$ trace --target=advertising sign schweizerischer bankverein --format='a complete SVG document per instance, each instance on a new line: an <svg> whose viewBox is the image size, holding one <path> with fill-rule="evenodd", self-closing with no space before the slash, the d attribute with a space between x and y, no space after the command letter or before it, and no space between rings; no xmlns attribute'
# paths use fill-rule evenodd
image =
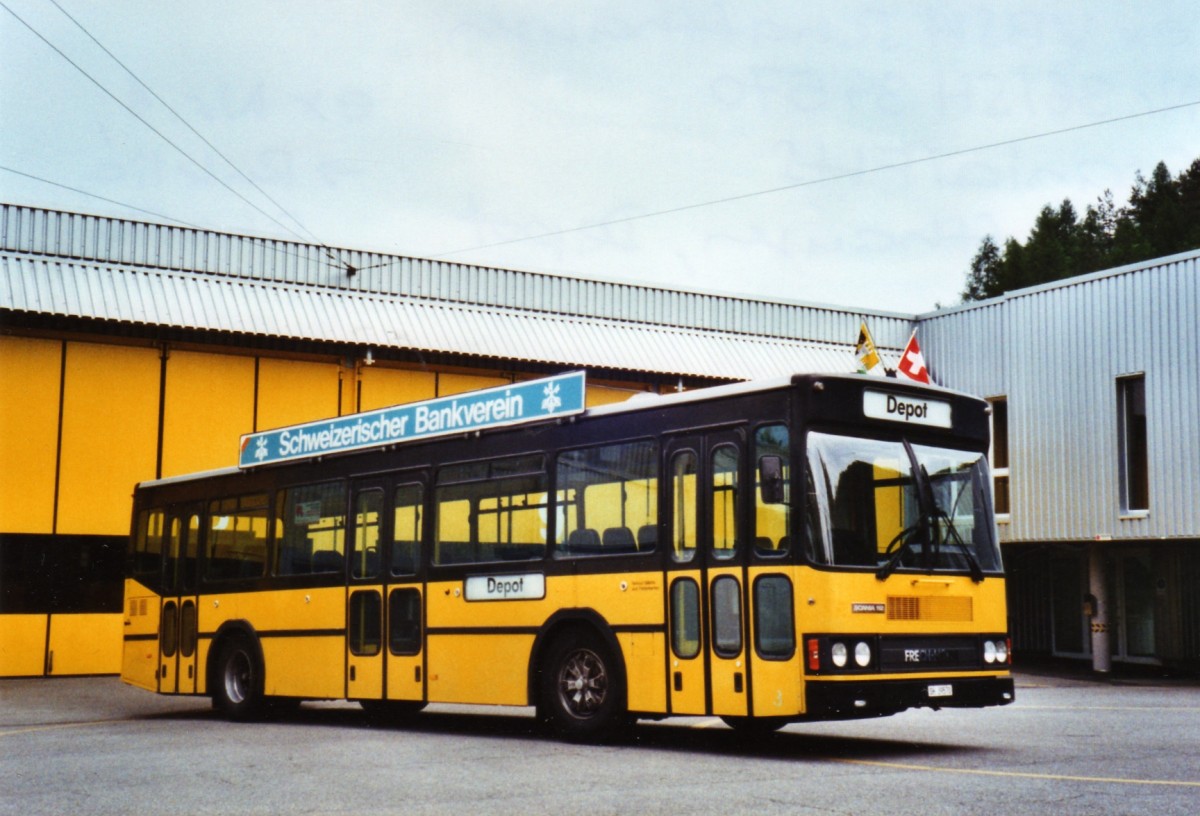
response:
<svg viewBox="0 0 1200 816"><path fill-rule="evenodd" d="M242 435L238 467L247 468L304 458L321 456L549 419L581 413L585 407L585 372L572 373L380 409L362 413Z"/></svg>

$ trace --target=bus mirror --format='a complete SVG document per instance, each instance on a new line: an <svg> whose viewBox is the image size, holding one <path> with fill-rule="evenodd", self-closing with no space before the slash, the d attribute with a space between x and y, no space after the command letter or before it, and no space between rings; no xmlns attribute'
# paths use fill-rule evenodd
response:
<svg viewBox="0 0 1200 816"><path fill-rule="evenodd" d="M783 472L783 461L780 456L769 455L759 458L759 479L761 499L764 504L783 504L785 499Z"/></svg>

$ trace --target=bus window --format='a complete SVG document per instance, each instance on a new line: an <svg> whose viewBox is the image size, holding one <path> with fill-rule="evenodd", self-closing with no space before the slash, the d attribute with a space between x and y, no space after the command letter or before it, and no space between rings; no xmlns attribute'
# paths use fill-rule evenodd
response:
<svg viewBox="0 0 1200 816"><path fill-rule="evenodd" d="M142 583L156 587L161 579L165 513L162 509L142 510L138 516L137 526L131 554L130 569L133 576Z"/></svg>
<svg viewBox="0 0 1200 816"><path fill-rule="evenodd" d="M283 492L281 501L283 530L277 545L276 575L303 575L319 573L343 573L345 560L346 494L344 481L336 481L322 484L293 487Z"/></svg>
<svg viewBox="0 0 1200 816"><path fill-rule="evenodd" d="M742 652L742 622L740 586L736 578L726 575L716 577L711 586L711 599L713 610L713 650L719 656L729 658L737 657Z"/></svg>
<svg viewBox="0 0 1200 816"><path fill-rule="evenodd" d="M1000 570L1000 564L987 495L990 476L982 453L885 441L813 433L808 438L810 489L808 513L817 561L838 566L920 568L930 570ZM922 500L918 484L926 484L928 497Z"/></svg>
<svg viewBox="0 0 1200 816"><path fill-rule="evenodd" d="M697 515L696 502L697 458L693 451L681 451L672 458L671 476L672 480L672 559L677 562L689 562L694 558L697 538L696 521Z"/></svg>
<svg viewBox="0 0 1200 816"><path fill-rule="evenodd" d="M394 519L391 558L391 571L393 575L412 575L416 573L420 558L421 528L421 512L424 491L422 484L404 484L396 487L393 502Z"/></svg>
<svg viewBox="0 0 1200 816"><path fill-rule="evenodd" d="M439 565L537 559L545 556L547 541L546 521L548 508L547 479L542 455L472 463L441 468L435 493L436 503L436 540L432 562Z"/></svg>
<svg viewBox="0 0 1200 816"><path fill-rule="evenodd" d="M379 576L380 559L380 527L383 516L383 489L368 489L358 493L355 504L355 530L354 553L351 574L354 579L375 578Z"/></svg>
<svg viewBox="0 0 1200 816"><path fill-rule="evenodd" d="M700 600L698 584L692 578L680 578L671 584L672 649L675 655L682 659L696 658L700 650Z"/></svg>
<svg viewBox="0 0 1200 816"><path fill-rule="evenodd" d="M791 540L790 527L790 496L789 437L787 425L778 424L759 427L755 435L756 478L762 481L764 472L763 462L779 463L781 468L779 475L783 494L781 502L771 501L766 498L760 484L755 491L755 548L757 553L764 556L783 555L788 552Z"/></svg>
<svg viewBox="0 0 1200 816"><path fill-rule="evenodd" d="M656 547L658 515L657 444L650 440L564 452L558 457L556 479L557 553L564 556L637 553L653 551Z"/></svg>
<svg viewBox="0 0 1200 816"><path fill-rule="evenodd" d="M754 624L755 644L758 652L763 658L781 660L790 659L795 651L795 635L792 584L786 575L771 574L761 576L754 581Z"/></svg>
<svg viewBox="0 0 1200 816"><path fill-rule="evenodd" d="M260 494L219 500L209 504L209 520L206 550L207 563L205 577L209 581L262 577L265 573L270 517L267 495Z"/></svg>
<svg viewBox="0 0 1200 816"><path fill-rule="evenodd" d="M371 656L380 653L382 638L382 605L380 593L376 590L352 592L349 599L349 626L348 633L349 649L352 654L360 656Z"/></svg>
<svg viewBox="0 0 1200 816"><path fill-rule="evenodd" d="M391 653L397 655L415 655L421 652L421 599L420 590L413 588L398 588L391 591L388 604L389 616L389 640Z"/></svg>
<svg viewBox="0 0 1200 816"><path fill-rule="evenodd" d="M720 445L713 450L712 455L711 510L712 514L712 545L714 558L723 559L733 558L736 554L737 544L737 515L738 465L739 459L737 447L730 445Z"/></svg>

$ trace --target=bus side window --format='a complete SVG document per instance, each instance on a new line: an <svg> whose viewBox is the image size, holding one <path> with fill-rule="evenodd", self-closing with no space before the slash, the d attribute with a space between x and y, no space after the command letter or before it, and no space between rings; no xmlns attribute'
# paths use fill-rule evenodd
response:
<svg viewBox="0 0 1200 816"><path fill-rule="evenodd" d="M788 552L792 538L790 528L790 456L788 427L782 424L760 426L755 433L755 460L758 464L755 474L760 483L755 491L754 537L756 553L761 556L782 556Z"/></svg>
<svg viewBox="0 0 1200 816"><path fill-rule="evenodd" d="M538 559L544 557L547 544L548 482L543 455L532 455L446 466L439 471L435 491L435 540L432 562L437 565Z"/></svg>
<svg viewBox="0 0 1200 816"><path fill-rule="evenodd" d="M157 509L144 510L139 513L135 535L132 542L130 557L130 571L141 583L156 587L161 577L165 518L165 510Z"/></svg>
<svg viewBox="0 0 1200 816"><path fill-rule="evenodd" d="M344 481L335 481L322 484L291 487L281 494L282 535L277 540L275 570L276 575L301 575L319 573L340 573L344 570L347 499Z"/></svg>
<svg viewBox="0 0 1200 816"><path fill-rule="evenodd" d="M266 569L268 540L271 526L271 514L266 494L252 495L218 500L210 503L209 508L205 579L211 581L245 579L263 577Z"/></svg>
<svg viewBox="0 0 1200 816"><path fill-rule="evenodd" d="M391 547L391 571L393 575L412 575L416 573L420 563L422 506L424 490L420 483L400 485L396 487L393 500L393 539Z"/></svg>
<svg viewBox="0 0 1200 816"><path fill-rule="evenodd" d="M693 451L680 451L673 456L671 463L672 528L671 533L672 559L677 562L690 562L694 557L696 548L697 530L697 457Z"/></svg>
<svg viewBox="0 0 1200 816"><path fill-rule="evenodd" d="M736 446L723 444L713 449L711 457L711 471L710 498L712 537L712 553L715 558L724 560L735 557L739 543L737 526L738 480L739 453Z"/></svg>
<svg viewBox="0 0 1200 816"><path fill-rule="evenodd" d="M563 556L596 555L626 555L655 550L658 518L658 446L654 441L646 440L563 452L558 458L556 473L556 553Z"/></svg>

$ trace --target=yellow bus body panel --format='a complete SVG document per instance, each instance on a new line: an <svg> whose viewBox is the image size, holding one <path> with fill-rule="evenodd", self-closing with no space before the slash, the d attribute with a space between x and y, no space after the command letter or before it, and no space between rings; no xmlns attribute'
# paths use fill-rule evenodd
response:
<svg viewBox="0 0 1200 816"><path fill-rule="evenodd" d="M126 579L122 628L123 645L120 672L121 678L125 683L153 691L158 691L159 644L158 639L161 611L161 598L133 579Z"/></svg>
<svg viewBox="0 0 1200 816"><path fill-rule="evenodd" d="M215 633L226 622L245 621L251 625L261 644L264 661L264 693L270 695L321 698L340 698L345 696L345 587L331 587L206 595L201 598L199 606L200 632ZM202 637L201 666L206 666L212 641Z"/></svg>

